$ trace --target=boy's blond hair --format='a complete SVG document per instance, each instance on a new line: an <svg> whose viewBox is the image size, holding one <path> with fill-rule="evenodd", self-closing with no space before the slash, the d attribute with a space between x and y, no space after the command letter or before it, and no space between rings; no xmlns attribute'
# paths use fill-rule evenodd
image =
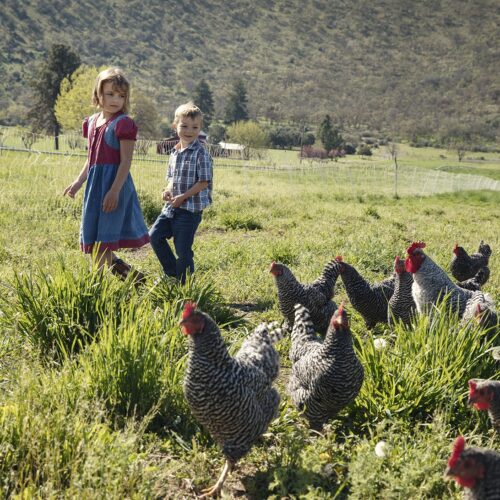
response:
<svg viewBox="0 0 500 500"><path fill-rule="evenodd" d="M203 122L203 114L201 110L195 104L191 101L181 105L176 109L174 117L173 126L175 128L181 119L187 117L193 119L200 117L200 126Z"/></svg>
<svg viewBox="0 0 500 500"><path fill-rule="evenodd" d="M121 92L125 94L125 101L122 110L124 113L128 113L130 102L130 85L120 68L112 67L101 71L97 77L92 96L92 104L98 108L100 105L100 100L103 95L103 88L104 84L110 82L113 86L113 90Z"/></svg>

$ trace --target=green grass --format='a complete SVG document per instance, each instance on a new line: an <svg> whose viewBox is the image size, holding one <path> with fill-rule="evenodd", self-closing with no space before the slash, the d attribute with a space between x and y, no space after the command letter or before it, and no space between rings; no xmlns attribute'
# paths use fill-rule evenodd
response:
<svg viewBox="0 0 500 500"><path fill-rule="evenodd" d="M181 390L188 343L177 327L183 302L193 300L217 320L232 353L259 321L280 320L274 283L268 269L273 259L288 264L301 282L317 278L325 263L340 254L372 282L390 274L395 254L402 256L410 240L426 240L428 253L444 268L450 261L454 242L474 250L481 238L492 245L491 277L484 289L500 300L500 266L498 257L500 193L485 190L422 196L404 194L395 199L386 177L365 176L366 169L343 178L333 163L330 171L264 171L215 168L214 206L206 211L195 241L196 274L182 287L167 280L154 283L161 269L150 248L119 253L146 274L147 284L139 290L107 273L96 273L79 250L78 237L82 192L73 201L60 195L82 166L79 158L4 153L0 154L0 279L2 292L0 304L0 487L4 496L70 498L137 498L186 497L213 482L223 461L219 450L190 414ZM441 478L454 437L461 432L474 444L498 448L498 438L490 432L487 416L465 406L468 377L500 377L499 367L487 352L499 339L476 328L461 327L443 308L430 319L422 317L410 327L378 325L373 332L367 332L363 321L346 301L357 349L365 369L366 379L359 397L319 434L311 433L284 393L289 368L287 339L278 345L283 367L278 383L282 399L278 418L229 478L225 490L230 498L244 488L249 498L460 498L460 490ZM164 166L136 162L131 170L150 224L160 208ZM416 172L424 176L433 161L434 150L404 150L425 165ZM381 440L388 442L388 455L376 457L373 447ZM374 349L373 337L383 337L389 344L384 351ZM337 301L348 298L340 282L335 297ZM382 158L358 161L377 167Z"/></svg>

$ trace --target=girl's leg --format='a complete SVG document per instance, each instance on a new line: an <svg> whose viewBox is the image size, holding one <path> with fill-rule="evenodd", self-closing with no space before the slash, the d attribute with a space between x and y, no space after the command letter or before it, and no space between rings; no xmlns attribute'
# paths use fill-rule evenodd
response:
<svg viewBox="0 0 500 500"><path fill-rule="evenodd" d="M101 249L99 248L96 253L96 262L99 268L100 269L102 269L105 265L108 269L112 266L113 252L109 249Z"/></svg>
<svg viewBox="0 0 500 500"><path fill-rule="evenodd" d="M195 234L202 217L202 213L193 213L186 210L177 210L175 217L173 227L174 246L178 257L176 264L176 275L183 285L185 283L186 275L188 268L191 274L194 272L194 264L192 247Z"/></svg>

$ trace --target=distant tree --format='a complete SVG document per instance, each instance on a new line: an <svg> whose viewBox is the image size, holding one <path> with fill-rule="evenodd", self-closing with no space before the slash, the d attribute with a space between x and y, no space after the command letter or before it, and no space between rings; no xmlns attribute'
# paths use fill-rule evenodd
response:
<svg viewBox="0 0 500 500"><path fill-rule="evenodd" d="M62 80L70 76L80 65L80 58L69 46L61 44L54 44L50 49L46 60L39 65L36 75L31 79L30 84L33 91L33 105L28 114L28 118L34 131L46 131L53 134L55 139L55 150L59 148L58 136L60 132L61 126L56 117L54 109L57 99L60 93L60 88Z"/></svg>
<svg viewBox="0 0 500 500"><path fill-rule="evenodd" d="M54 110L57 120L64 131L79 130L84 117L89 116L95 112L96 108L92 105L91 100L93 90L98 73L105 68L99 68L82 65L69 77L63 79L60 88L60 94L57 99L55 105Z"/></svg>
<svg viewBox="0 0 500 500"><path fill-rule="evenodd" d="M199 83L194 89L193 102L202 110L203 114L203 129L208 130L212 121L214 114L214 108L213 95L207 82L203 78Z"/></svg>
<svg viewBox="0 0 500 500"><path fill-rule="evenodd" d="M225 122L227 124L248 120L247 99L247 92L242 80L238 78L234 83L232 88L228 96L228 99L224 110Z"/></svg>
<svg viewBox="0 0 500 500"><path fill-rule="evenodd" d="M359 146L358 150L358 154L362 156L372 156L372 150L369 145L365 144L363 144Z"/></svg>
<svg viewBox="0 0 500 500"><path fill-rule="evenodd" d="M226 131L225 127L223 125L216 123L212 123L208 131L209 137L209 142L212 144L217 144L225 139Z"/></svg>
<svg viewBox="0 0 500 500"><path fill-rule="evenodd" d="M153 100L141 92L136 90L132 90L131 97L131 108L130 115L134 120L138 128L138 136L142 139L148 138L151 139L158 138L160 133L159 126L160 121L156 105Z"/></svg>
<svg viewBox="0 0 500 500"><path fill-rule="evenodd" d="M315 135L311 132L305 132L302 139L302 144L305 146L313 146L316 140Z"/></svg>
<svg viewBox="0 0 500 500"><path fill-rule="evenodd" d="M268 135L262 127L258 123L250 121L245 122L241 121L235 123L227 128L227 133L229 140L246 146L250 148L259 148L267 146L269 141Z"/></svg>
<svg viewBox="0 0 500 500"><path fill-rule="evenodd" d="M332 123L331 117L327 114L324 118L319 127L318 136L326 150L329 151L333 149L340 149L344 142L339 130L334 127Z"/></svg>

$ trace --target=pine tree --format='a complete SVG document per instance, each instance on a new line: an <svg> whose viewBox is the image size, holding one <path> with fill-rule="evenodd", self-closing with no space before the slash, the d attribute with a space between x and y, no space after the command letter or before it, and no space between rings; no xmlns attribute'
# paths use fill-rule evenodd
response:
<svg viewBox="0 0 500 500"><path fill-rule="evenodd" d="M328 151L330 151L333 149L337 149L341 147L343 143L343 139L338 129L334 128L330 115L327 114L319 126L318 135L319 138L323 144L324 148Z"/></svg>
<svg viewBox="0 0 500 500"><path fill-rule="evenodd" d="M242 80L238 78L234 83L232 88L229 94L225 109L225 123L230 124L235 122L248 120L247 100L247 92Z"/></svg>
<svg viewBox="0 0 500 500"><path fill-rule="evenodd" d="M70 77L80 65L80 58L69 46L61 44L54 44L50 49L48 55L47 60L41 63L35 76L30 82L34 96L34 103L28 114L28 116L34 131L46 131L53 134L55 139L55 149L58 150L58 137L60 132L61 126L56 117L54 109L58 97L60 93L60 86L64 78Z"/></svg>
<svg viewBox="0 0 500 500"><path fill-rule="evenodd" d="M200 108L203 113L203 126L204 130L208 130L212 121L214 113L214 108L213 95L207 82L203 78L199 83L194 89L193 102Z"/></svg>

